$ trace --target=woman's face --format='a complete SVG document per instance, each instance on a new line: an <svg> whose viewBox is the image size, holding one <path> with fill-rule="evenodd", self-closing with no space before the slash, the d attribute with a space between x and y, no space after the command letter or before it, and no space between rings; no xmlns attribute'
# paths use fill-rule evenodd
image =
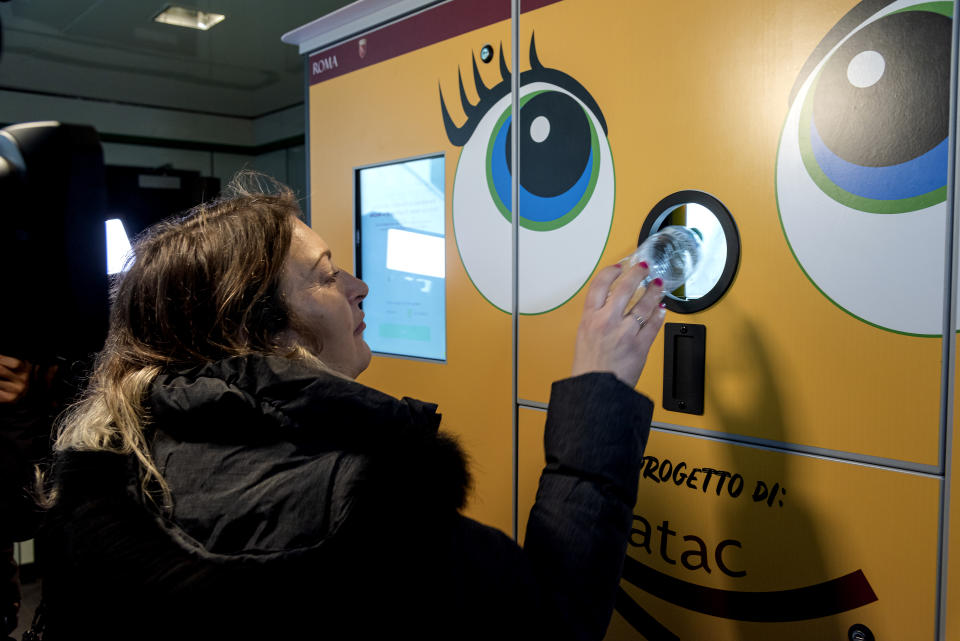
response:
<svg viewBox="0 0 960 641"><path fill-rule="evenodd" d="M369 291L367 285L347 272L339 269L333 261L329 248L323 239L298 219L295 223L291 245L280 283L280 289L295 319L295 327L287 331L289 338L307 348L332 368L345 375L354 378L367 368L372 353L363 338L364 323L360 303Z"/></svg>

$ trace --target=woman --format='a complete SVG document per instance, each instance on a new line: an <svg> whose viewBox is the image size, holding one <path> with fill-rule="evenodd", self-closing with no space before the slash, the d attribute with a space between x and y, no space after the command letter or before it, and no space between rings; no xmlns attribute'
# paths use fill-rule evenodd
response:
<svg viewBox="0 0 960 641"><path fill-rule="evenodd" d="M64 420L58 440L52 504L47 521L48 568L44 585L46 638L257 638L290 634L320 638L602 638L609 620L626 544L653 403L633 390L663 319L659 288L650 288L627 314L625 310L646 269L604 268L591 285L578 335L572 378L554 384L546 431L547 460L523 549L500 532L460 515L470 485L466 464L456 441L439 431L437 406L406 398L399 401L353 381L370 361L360 305L367 285L338 267L325 242L298 219L294 195L281 185L261 194L235 183L227 196L150 230L134 247L135 260L115 286L110 331L85 397Z"/></svg>

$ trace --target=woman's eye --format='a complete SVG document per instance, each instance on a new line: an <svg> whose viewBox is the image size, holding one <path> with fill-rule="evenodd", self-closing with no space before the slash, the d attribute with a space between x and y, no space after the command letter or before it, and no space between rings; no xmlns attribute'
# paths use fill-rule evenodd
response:
<svg viewBox="0 0 960 641"><path fill-rule="evenodd" d="M941 330L943 235L945 230L952 11L952 2L907 2L900 1L864 16L876 2L861 2L829 33L800 75L781 137L776 176L779 211L787 239L802 269L824 295L853 316L884 329L919 335L937 335ZM890 304L891 292L896 292L899 304Z"/></svg>
<svg viewBox="0 0 960 641"><path fill-rule="evenodd" d="M333 269L333 270L324 272L320 276L319 284L325 286L334 283L337 279L340 273L340 269Z"/></svg>
<svg viewBox="0 0 960 641"><path fill-rule="evenodd" d="M521 73L519 205L520 244L519 257L520 314L544 313L565 303L586 283L595 268L605 246L613 216L614 174L605 121L598 105L581 84L559 70L544 67L537 57L535 45L531 40L530 70ZM512 126L510 80L501 49L501 82L492 88L485 87L474 65L474 80L481 100L474 106L467 101L461 85L461 98L468 121L459 127L454 124L441 94L442 114L450 141L463 147L457 168L453 200L453 217L456 242L465 267L475 286L488 301L505 312L511 310L511 238Z"/></svg>

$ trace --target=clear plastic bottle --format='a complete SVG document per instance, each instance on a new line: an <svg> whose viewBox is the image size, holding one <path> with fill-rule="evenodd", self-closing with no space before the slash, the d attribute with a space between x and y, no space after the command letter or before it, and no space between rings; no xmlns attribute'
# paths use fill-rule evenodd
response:
<svg viewBox="0 0 960 641"><path fill-rule="evenodd" d="M660 277L663 281L663 290L668 293L683 285L695 272L699 265L702 253L702 234L698 229L675 225L664 228L648 237L625 261L625 267L631 267L640 262L646 262L649 267L649 274L644 280L641 286L646 287L651 280Z"/></svg>

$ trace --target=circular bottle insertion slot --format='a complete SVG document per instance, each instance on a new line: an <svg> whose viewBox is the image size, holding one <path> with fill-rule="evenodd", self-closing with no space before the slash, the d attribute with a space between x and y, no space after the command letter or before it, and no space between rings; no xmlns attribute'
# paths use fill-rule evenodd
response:
<svg viewBox="0 0 960 641"><path fill-rule="evenodd" d="M704 310L718 301L732 284L739 264L741 244L737 227L728 209L718 199L704 192L693 190L685 190L671 194L660 201L646 217L638 239L638 246L652 234L670 225L679 225L696 230L702 239L702 252L699 267L689 280L679 288L665 295L664 302L668 310L680 313L691 313Z"/></svg>

